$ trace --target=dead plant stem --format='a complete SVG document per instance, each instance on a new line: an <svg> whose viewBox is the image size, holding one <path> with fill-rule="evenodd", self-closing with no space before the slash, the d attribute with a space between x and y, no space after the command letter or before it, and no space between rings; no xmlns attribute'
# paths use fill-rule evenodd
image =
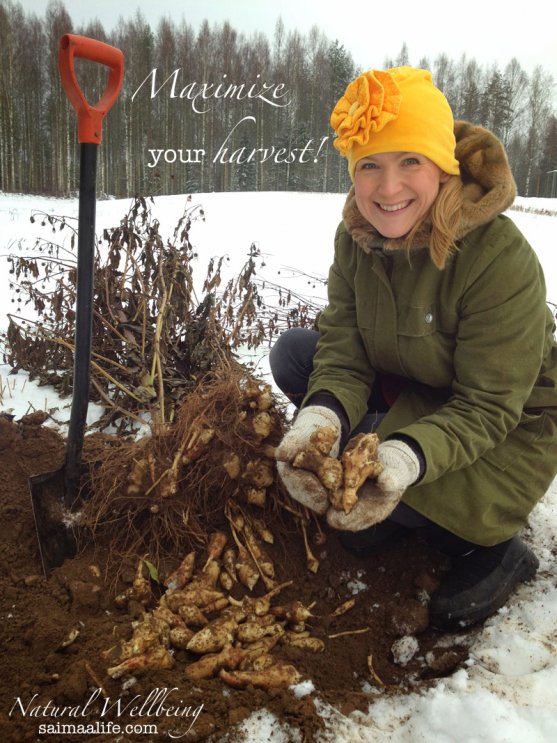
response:
<svg viewBox="0 0 557 743"><path fill-rule="evenodd" d="M91 382L97 391L100 396L105 402L108 406L112 408L116 411L124 416L136 421L138 424L144 425L146 422L137 415L131 411L122 408L114 403L108 396L104 391L97 381L93 378L91 378Z"/></svg>
<svg viewBox="0 0 557 743"><path fill-rule="evenodd" d="M163 373L160 355L160 345L163 327L164 325L167 306L171 299L174 285L170 284L170 289L167 289L164 279L162 269L160 273L163 289L163 295L156 326L154 342L153 360L151 374L153 382L157 374L158 393L158 397L160 413L160 423L163 427L165 422L164 393L164 384Z"/></svg>
<svg viewBox="0 0 557 743"><path fill-rule="evenodd" d="M104 317L96 310L94 311L95 316L99 318L104 325L112 332L123 342L127 344L131 342L128 339L122 334L118 331L118 329L114 326Z"/></svg>
<svg viewBox="0 0 557 743"><path fill-rule="evenodd" d="M141 353L141 357L145 358L145 353L147 330L147 322L148 316L147 303L145 298L147 295L147 291L140 268L135 258L132 254L128 253L130 260L133 265L135 277L141 286L141 293L142 301L133 320L136 320L141 308L142 314L142 330Z"/></svg>
<svg viewBox="0 0 557 743"><path fill-rule="evenodd" d="M111 303L110 298L108 283L108 278L109 277L105 276L104 284L105 294L105 304L114 324L119 323L113 312Z"/></svg>
<svg viewBox="0 0 557 743"><path fill-rule="evenodd" d="M337 633L328 635L328 639L333 639L350 635L368 633L370 630L369 626L365 628L356 630L350 630Z"/></svg>
<svg viewBox="0 0 557 743"><path fill-rule="evenodd" d="M96 371L107 379L125 394L138 402L142 401L134 394L93 360L92 359L91 365ZM53 337L49 340L70 349L73 353L74 349L73 345L63 339ZM111 361L100 356L100 358L106 361ZM123 368L118 363L118 367ZM110 362L114 363L118 362Z"/></svg>

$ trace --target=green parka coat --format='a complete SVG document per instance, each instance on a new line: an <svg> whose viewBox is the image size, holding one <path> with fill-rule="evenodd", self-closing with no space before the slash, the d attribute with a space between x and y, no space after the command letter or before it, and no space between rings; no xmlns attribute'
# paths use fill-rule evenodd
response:
<svg viewBox="0 0 557 743"><path fill-rule="evenodd" d="M376 431L381 439L402 434L416 440L425 455L426 469L420 482L407 490L402 500L423 515L466 540L489 546L509 538L525 525L528 514L548 488L557 471L557 351L552 314L548 308L543 274L535 253L512 221L501 214L515 199L514 184L503 148L495 137L485 130L459 121L455 128L465 203L457 248L442 271L434 266L426 246L405 250L398 250L396 241L384 241L359 213L351 190L335 240L335 255L328 282L328 304L319 321L320 336L306 400L318 392L328 391L342 403L353 429L363 418L377 373L403 377L403 389Z"/></svg>

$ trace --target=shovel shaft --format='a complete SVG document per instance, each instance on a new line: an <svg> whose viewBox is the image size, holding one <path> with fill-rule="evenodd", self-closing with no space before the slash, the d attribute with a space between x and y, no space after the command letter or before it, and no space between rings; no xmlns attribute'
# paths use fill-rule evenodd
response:
<svg viewBox="0 0 557 743"><path fill-rule="evenodd" d="M31 499L43 570L46 577L54 567L61 565L65 559L75 555L77 544L70 516L78 500L82 472L81 461L88 407L93 323L95 235L97 149L101 139L102 120L118 96L123 76L123 56L120 51L94 39L66 34L60 39L59 54L59 66L61 78L68 97L78 115L78 139L81 145L80 153L79 204L75 326L74 337L73 393L66 449L65 466L53 472L45 472L29 479ZM76 57L109 66L109 80L104 92L96 106L89 105L80 89L75 75L74 62Z"/></svg>
<svg viewBox="0 0 557 743"><path fill-rule="evenodd" d="M58 60L61 80L69 100L78 115L78 138L81 147L80 164L78 247L73 393L66 453L64 502L69 509L77 495L81 472L81 459L88 406L90 377L94 283L93 272L94 264L97 148L101 141L103 119L116 100L123 81L123 55L121 51L95 39L66 33L60 40ZM98 103L94 107L88 103L78 83L75 71L75 58L80 58L104 65L109 68L108 82Z"/></svg>
<svg viewBox="0 0 557 743"><path fill-rule="evenodd" d="M72 402L66 454L65 479L66 502L69 506L75 497L80 477L81 459L88 406L90 378L90 367L94 288L94 263L96 200L95 189L97 154L98 145L84 142L81 146L78 235L77 276L75 333L75 342Z"/></svg>

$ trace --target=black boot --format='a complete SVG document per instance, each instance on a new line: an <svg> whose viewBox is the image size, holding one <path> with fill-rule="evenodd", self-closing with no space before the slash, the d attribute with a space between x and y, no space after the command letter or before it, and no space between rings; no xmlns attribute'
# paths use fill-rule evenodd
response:
<svg viewBox="0 0 557 743"><path fill-rule="evenodd" d="M339 532L339 541L345 549L360 558L365 558L377 553L383 548L392 544L408 533L409 530L402 526L389 520L384 521L367 529L358 532L344 531Z"/></svg>
<svg viewBox="0 0 557 743"><path fill-rule="evenodd" d="M517 536L507 541L492 547L478 547L469 554L452 559L452 568L444 580L439 590L433 595L430 605L430 624L438 629L451 630L468 627L487 618L505 604L509 596L518 583L531 579L536 573L539 563L535 555Z"/></svg>

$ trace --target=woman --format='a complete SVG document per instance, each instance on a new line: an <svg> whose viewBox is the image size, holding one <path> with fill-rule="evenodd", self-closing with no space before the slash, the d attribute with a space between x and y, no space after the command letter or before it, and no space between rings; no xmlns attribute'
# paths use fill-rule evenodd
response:
<svg viewBox="0 0 557 743"><path fill-rule="evenodd" d="M502 215L517 194L502 145L488 130L454 120L448 103L425 70L402 67L384 71L368 71L351 83L332 113L331 122L337 134L334 144L347 159L353 183L335 239L335 254L328 281L328 305L319 319L319 332L294 328L280 336L269 357L276 383L301 409L277 450L279 472L291 496L326 518L348 548L363 556L409 529L417 529L439 549L452 556L452 568L430 602L430 623L445 630L481 621L503 605L516 584L534 576L539 562L517 534L557 473L557 345L553 338L553 318L546 304L544 277L535 254L513 222ZM347 514L330 508L326 492L315 476L290 464L297 451L306 447L313 430L328 424L337 429L335 456L356 431L376 430L380 439L379 458L385 467L381 475L361 488L357 505Z"/></svg>

